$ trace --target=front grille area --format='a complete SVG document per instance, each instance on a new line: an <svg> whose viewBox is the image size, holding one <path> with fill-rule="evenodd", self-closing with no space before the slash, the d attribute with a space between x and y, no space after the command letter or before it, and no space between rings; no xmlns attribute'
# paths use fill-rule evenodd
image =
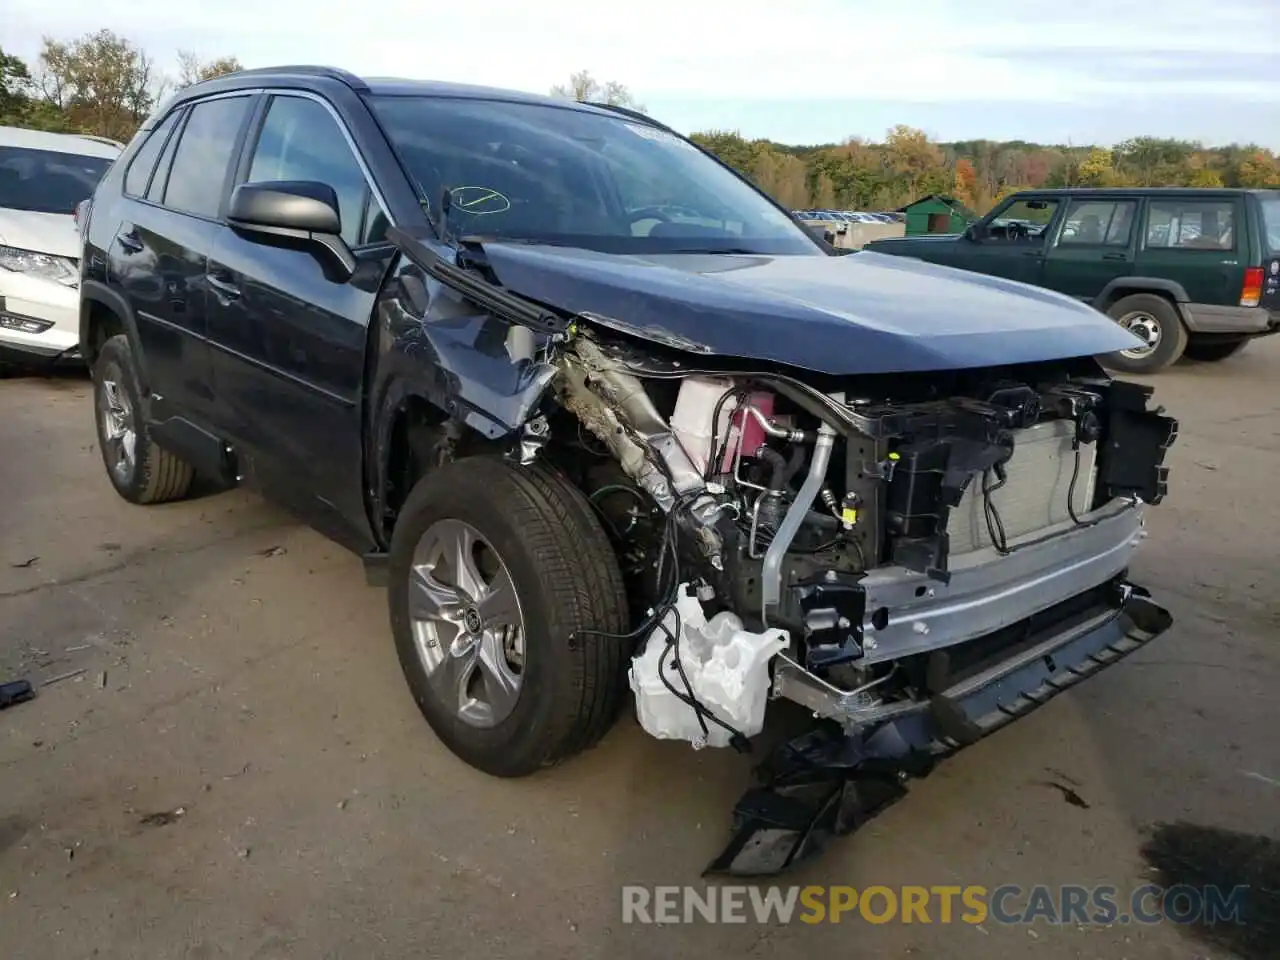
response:
<svg viewBox="0 0 1280 960"><path fill-rule="evenodd" d="M1014 452L1006 465L1007 483L990 494L991 502L998 512L1009 542L1070 518L1067 501L1075 460L1072 444L1075 428L1072 421L1055 420L1014 432ZM951 511L948 522L951 556L960 555L990 546L991 540L984 511L981 477L975 477L967 488L960 505ZM1080 448L1080 466L1072 500L1077 516L1087 512L1094 496L1096 444L1083 444ZM991 483L997 482L993 473Z"/></svg>

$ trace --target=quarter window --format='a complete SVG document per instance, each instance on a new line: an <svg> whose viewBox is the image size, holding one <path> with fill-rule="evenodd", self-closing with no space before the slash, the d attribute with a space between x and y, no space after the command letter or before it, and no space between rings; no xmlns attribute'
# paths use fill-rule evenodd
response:
<svg viewBox="0 0 1280 960"><path fill-rule="evenodd" d="M228 97L197 103L192 109L177 146L164 195L164 204L176 210L201 216L214 217L218 215L228 165L235 149L237 137L249 103L249 97Z"/></svg>
<svg viewBox="0 0 1280 960"><path fill-rule="evenodd" d="M291 181L309 181L323 183L333 188L337 196L344 240L353 247L385 239L387 222L371 193L365 175L338 123L322 104L310 99L293 96L277 96L272 100L256 144L249 176L250 182Z"/></svg>
<svg viewBox="0 0 1280 960"><path fill-rule="evenodd" d="M1146 235L1146 247L1153 248L1218 250L1231 250L1235 247L1234 224L1234 205L1233 201L1162 200L1150 202Z"/></svg>
<svg viewBox="0 0 1280 960"><path fill-rule="evenodd" d="M134 196L145 195L160 153L166 144L179 114L176 110L171 113L157 126L152 130L131 161L125 179L125 193Z"/></svg>
<svg viewBox="0 0 1280 960"><path fill-rule="evenodd" d="M1127 246L1129 242L1137 204L1132 201L1109 201L1078 200L1073 202L1067 214L1059 241L1060 245L1076 245Z"/></svg>

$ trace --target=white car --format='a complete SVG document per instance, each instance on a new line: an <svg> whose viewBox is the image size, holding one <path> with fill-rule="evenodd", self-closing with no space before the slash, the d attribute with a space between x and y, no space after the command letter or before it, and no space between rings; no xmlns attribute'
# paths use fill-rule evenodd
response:
<svg viewBox="0 0 1280 960"><path fill-rule="evenodd" d="M89 198L123 146L105 138L44 132L12 127L0 127L0 358L38 360L74 359L78 354L79 324L80 236L73 216L78 205Z"/></svg>

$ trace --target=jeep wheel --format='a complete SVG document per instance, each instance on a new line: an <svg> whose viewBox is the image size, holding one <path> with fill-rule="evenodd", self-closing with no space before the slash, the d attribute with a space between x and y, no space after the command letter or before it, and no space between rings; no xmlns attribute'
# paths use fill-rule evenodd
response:
<svg viewBox="0 0 1280 960"><path fill-rule="evenodd" d="M103 344L93 370L95 416L100 450L109 479L121 497L135 504L153 504L179 499L187 495L195 473L189 464L171 452L162 448L152 440L145 420L136 370L127 338L122 334L110 338Z"/></svg>
<svg viewBox="0 0 1280 960"><path fill-rule="evenodd" d="M1192 360L1203 362L1215 362L1223 360L1238 353L1248 343L1248 338L1211 340L1203 341L1192 338L1186 347L1185 356Z"/></svg>
<svg viewBox="0 0 1280 960"><path fill-rule="evenodd" d="M1144 341L1144 345L1110 354L1103 358L1105 365L1122 371L1134 373L1155 373L1171 365L1181 357L1187 345L1188 336L1175 307L1169 300L1154 294L1135 294L1123 298L1111 306L1107 312L1117 323Z"/></svg>
<svg viewBox="0 0 1280 960"><path fill-rule="evenodd" d="M489 457L476 457L436 468L416 485L399 514L390 548L388 601L391 625L402 670L422 714L449 749L472 766L496 776L521 777L574 754L598 742L614 721L625 686L626 641L583 631L626 632L626 597L615 557L597 517L581 493L556 475Z"/></svg>

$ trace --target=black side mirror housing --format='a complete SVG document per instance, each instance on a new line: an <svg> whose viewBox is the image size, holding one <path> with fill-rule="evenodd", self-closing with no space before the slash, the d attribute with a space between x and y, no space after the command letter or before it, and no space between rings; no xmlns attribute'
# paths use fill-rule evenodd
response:
<svg viewBox="0 0 1280 960"><path fill-rule="evenodd" d="M963 233L964 239L974 242L980 242L983 235L983 230L980 224L976 223L972 223L967 225Z"/></svg>
<svg viewBox="0 0 1280 960"><path fill-rule="evenodd" d="M341 236L341 221L336 191L327 184L309 181L270 181L240 184L232 193L227 218L232 228L261 242L304 245L323 255L331 265L341 271L343 280L348 279L356 270L356 261L350 249Z"/></svg>

